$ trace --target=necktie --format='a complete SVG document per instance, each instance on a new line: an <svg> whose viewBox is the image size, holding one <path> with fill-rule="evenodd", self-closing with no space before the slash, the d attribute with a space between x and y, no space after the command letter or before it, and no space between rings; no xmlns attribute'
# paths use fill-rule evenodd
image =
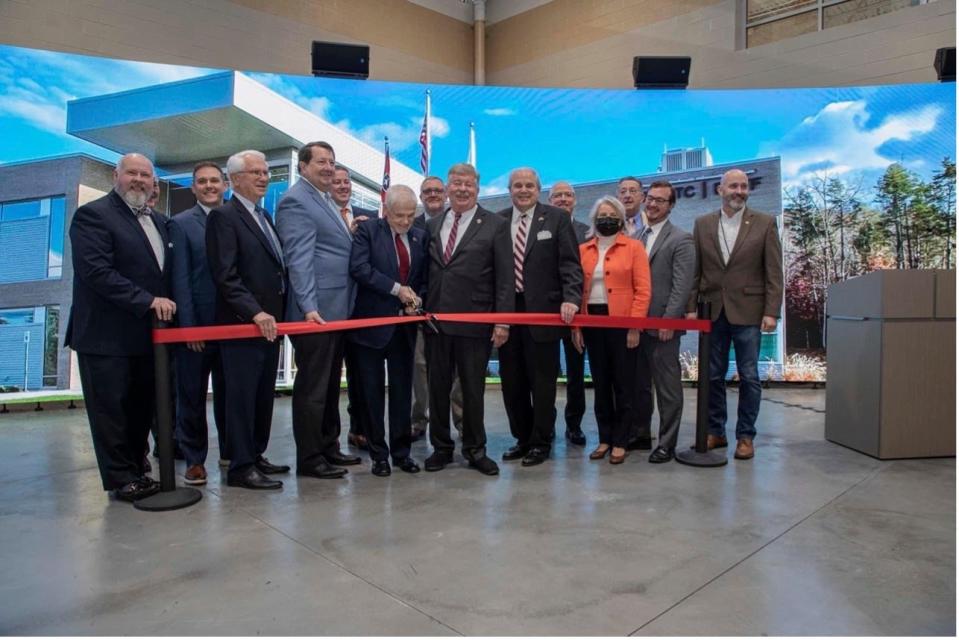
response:
<svg viewBox="0 0 959 640"><path fill-rule="evenodd" d="M525 257L526 238L527 230L527 214L520 215L520 221L518 226L513 249L514 264L515 286L516 292L524 292L523 266Z"/></svg>
<svg viewBox="0 0 959 640"><path fill-rule="evenodd" d="M626 222L626 233L628 237L633 237L636 230L636 223L634 217L627 217Z"/></svg>
<svg viewBox="0 0 959 640"><path fill-rule="evenodd" d="M403 286L407 284L410 268L410 258L409 253L399 234L394 234L395 243L399 264L399 270L400 282Z"/></svg>
<svg viewBox="0 0 959 640"><path fill-rule="evenodd" d="M262 231L267 238L275 256L282 266L284 266L283 256L277 241L266 219L264 210L257 205L254 209L255 214Z"/></svg>
<svg viewBox="0 0 959 640"><path fill-rule="evenodd" d="M340 213L344 223L348 231L352 234L352 227L349 218L349 208L344 206L340 209Z"/></svg>
<svg viewBox="0 0 959 640"><path fill-rule="evenodd" d="M454 213L454 219L446 245L443 258L444 263L448 263L450 261L455 245L460 221L463 214L461 213Z"/></svg>
<svg viewBox="0 0 959 640"><path fill-rule="evenodd" d="M648 240L652 232L652 228L649 226L645 226L640 234L640 239L644 246L647 246Z"/></svg>

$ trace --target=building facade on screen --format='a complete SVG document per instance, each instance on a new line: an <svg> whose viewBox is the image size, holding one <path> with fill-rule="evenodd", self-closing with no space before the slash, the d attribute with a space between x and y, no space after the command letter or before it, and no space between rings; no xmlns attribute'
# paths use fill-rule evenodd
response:
<svg viewBox="0 0 959 640"><path fill-rule="evenodd" d="M781 233L783 208L782 199L781 162L779 157L760 158L714 165L709 149L704 146L694 148L667 149L663 152L658 173L632 173L643 182L645 190L653 180L666 179L676 188L677 200L669 218L672 224L692 233L694 220L701 215L718 210L722 204L717 189L722 176L726 171L735 168L745 171L750 181L748 207L777 217ZM760 353L760 377L778 379L781 375L784 353L784 327L781 319L775 332L763 335ZM603 195L616 195L620 175L602 181L573 184L576 193L577 207L573 214L576 219L586 222L593 203ZM510 206L509 193L480 198L480 202L485 208L495 211ZM698 333L688 333L681 340L681 352L694 356L698 353ZM730 377L735 375L735 362L732 358L729 373ZM546 202L549 189L544 188L540 200Z"/></svg>
<svg viewBox="0 0 959 640"><path fill-rule="evenodd" d="M66 132L119 155L136 151L152 158L162 185L158 210L169 215L191 208L195 201L190 190L193 164L202 160L213 160L225 168L226 159L240 149L261 149L267 156L272 181L262 204L272 214L279 198L297 178L296 151L303 143L323 139L335 146L338 162L351 171L354 205L377 210L384 164L384 153L243 74L229 71L186 80L68 102ZM111 191L113 163L84 154L73 155L0 165L0 391L80 388L73 353L63 347L66 319L71 303L73 270L67 231L75 209ZM395 184L420 185L420 174L392 157L391 175ZM285 340L277 380L281 385L292 381L292 353Z"/></svg>

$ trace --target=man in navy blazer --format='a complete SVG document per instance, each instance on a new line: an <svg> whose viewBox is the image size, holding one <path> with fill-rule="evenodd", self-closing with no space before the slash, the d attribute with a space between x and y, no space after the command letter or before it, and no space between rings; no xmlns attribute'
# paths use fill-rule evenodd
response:
<svg viewBox="0 0 959 640"><path fill-rule="evenodd" d="M257 338L224 340L220 346L225 382L225 422L231 459L227 478L229 486L263 490L282 488L282 482L270 479L267 475L289 472L289 466L272 464L264 456L270 437L276 375L279 358L276 321L283 314L287 293L286 265L275 230L267 212L256 203L265 195L270 179L270 172L263 153L247 149L231 156L226 163L234 197L222 206L212 210L207 221L206 244L209 266L217 291L214 317L217 324L255 324L262 336Z"/></svg>
<svg viewBox="0 0 959 640"><path fill-rule="evenodd" d="M222 170L216 163L206 161L195 164L191 189L198 201L195 205L171 218L167 225L172 245L172 292L178 311L177 318L179 327L208 326L214 324L216 288L209 270L205 240L207 217L212 209L222 206L226 184ZM185 484L201 485L206 483L207 474L204 466L208 450L208 427L206 415L207 388L212 373L214 419L217 431L221 462L228 463L229 455L226 450L226 438L223 371L217 342L198 341L178 346L175 362L176 376L176 440L184 456L187 468L184 477Z"/></svg>
<svg viewBox="0 0 959 640"><path fill-rule="evenodd" d="M171 321L177 306L168 296L169 243L163 218L145 207L152 191L154 168L149 158L133 153L121 157L114 172L114 187L110 193L77 209L69 229L74 270L73 295L65 342L77 352L82 389L103 487L121 500L134 501L157 493L160 485L145 475L144 454L155 408L152 318Z"/></svg>
<svg viewBox="0 0 959 640"><path fill-rule="evenodd" d="M322 323L348 319L352 313L357 287L348 273L352 239L348 223L334 207L330 192L335 166L335 156L332 146L325 142L310 142L297 152L300 180L286 192L277 207L277 228L288 264L292 292L286 311L287 321ZM292 407L293 429L297 452L297 475L323 478L339 478L347 473L340 466L360 463L360 458L342 453L339 447L340 423L338 406L343 355L343 339L340 331L292 336L297 372L294 382Z"/></svg>
<svg viewBox="0 0 959 640"><path fill-rule="evenodd" d="M355 234L349 271L359 286L353 318L367 318L398 316L421 308L426 291L429 264L427 231L413 227L417 204L415 193L406 185L394 185L386 192L385 217L359 223ZM404 324L356 330L348 335L354 355L353 380L364 393L354 410L364 413L362 422L366 428L373 475L390 476L389 456L403 472L416 473L421 469L410 456L413 359L416 335L415 325ZM389 386L389 445L385 442L384 408L384 359L388 370Z"/></svg>

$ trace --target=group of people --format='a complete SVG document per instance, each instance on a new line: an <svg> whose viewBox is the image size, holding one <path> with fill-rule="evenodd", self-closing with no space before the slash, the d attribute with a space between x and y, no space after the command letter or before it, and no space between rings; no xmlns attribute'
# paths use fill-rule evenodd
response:
<svg viewBox="0 0 959 640"><path fill-rule="evenodd" d="M272 177L264 153L247 149L228 158L225 175L216 163L200 162L192 173L196 206L167 219L149 207L155 177L152 162L141 154L126 154L117 164L112 192L77 209L70 227L75 278L67 342L76 352L102 485L119 499L131 501L154 494L159 486L146 473L145 449L154 406L151 329L154 318L184 327L254 323L261 337L182 344L176 352L176 440L186 462L185 483L204 484L207 450L206 391L212 375L214 417L228 486L278 490L291 467L267 460L279 352L278 321L325 322L447 313L551 313L562 320L554 326L451 322L378 323L350 331L322 331L291 336L296 367L291 408L298 477L340 478L362 458L340 449L340 377L346 361L350 422L349 443L367 449L375 476L420 472L410 444L428 432L432 452L422 463L426 471L440 471L453 461L455 427L467 465L487 475L497 475L499 467L488 453L484 416L485 378L492 349L497 347L504 404L514 442L501 459L532 467L548 460L555 435L557 382L562 341L567 366L566 440L585 447L584 352L589 358L599 442L588 458L621 464L630 449L651 450L650 463L672 460L683 410L678 330L569 327L578 314L630 317L695 318L698 299L712 302L712 339L709 449L727 447L725 381L730 344L734 344L740 383L735 458L751 459L760 394L757 364L761 332L775 329L782 301L781 249L775 219L746 207L750 182L744 171L729 170L720 181L721 210L698 217L692 235L668 221L677 194L665 179L644 187L634 176L620 179L617 195L600 197L590 209L588 225L573 219L576 194L569 182L555 182L543 204L539 177L533 168L514 169L509 176L510 207L494 213L478 205L479 175L471 164L453 164L445 178L427 176L418 195L407 185L394 185L386 192L383 215L351 206L351 178L327 142L311 142L298 150L298 180L280 199L273 218L259 205ZM651 422L655 403L660 419L657 446L652 448ZM228 178L233 197L224 202Z"/></svg>

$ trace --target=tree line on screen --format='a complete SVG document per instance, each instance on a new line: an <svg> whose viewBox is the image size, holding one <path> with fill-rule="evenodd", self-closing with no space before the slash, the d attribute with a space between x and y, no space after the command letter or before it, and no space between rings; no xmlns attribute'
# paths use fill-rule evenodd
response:
<svg viewBox="0 0 959 640"><path fill-rule="evenodd" d="M951 269L955 267L956 198L956 164L947 156L930 180L925 180L898 163L890 164L880 179L871 187L853 179L847 180L824 173L797 188L785 190L784 223L786 227L786 346L794 354L815 358L824 356L826 291L829 285L878 269Z"/></svg>

